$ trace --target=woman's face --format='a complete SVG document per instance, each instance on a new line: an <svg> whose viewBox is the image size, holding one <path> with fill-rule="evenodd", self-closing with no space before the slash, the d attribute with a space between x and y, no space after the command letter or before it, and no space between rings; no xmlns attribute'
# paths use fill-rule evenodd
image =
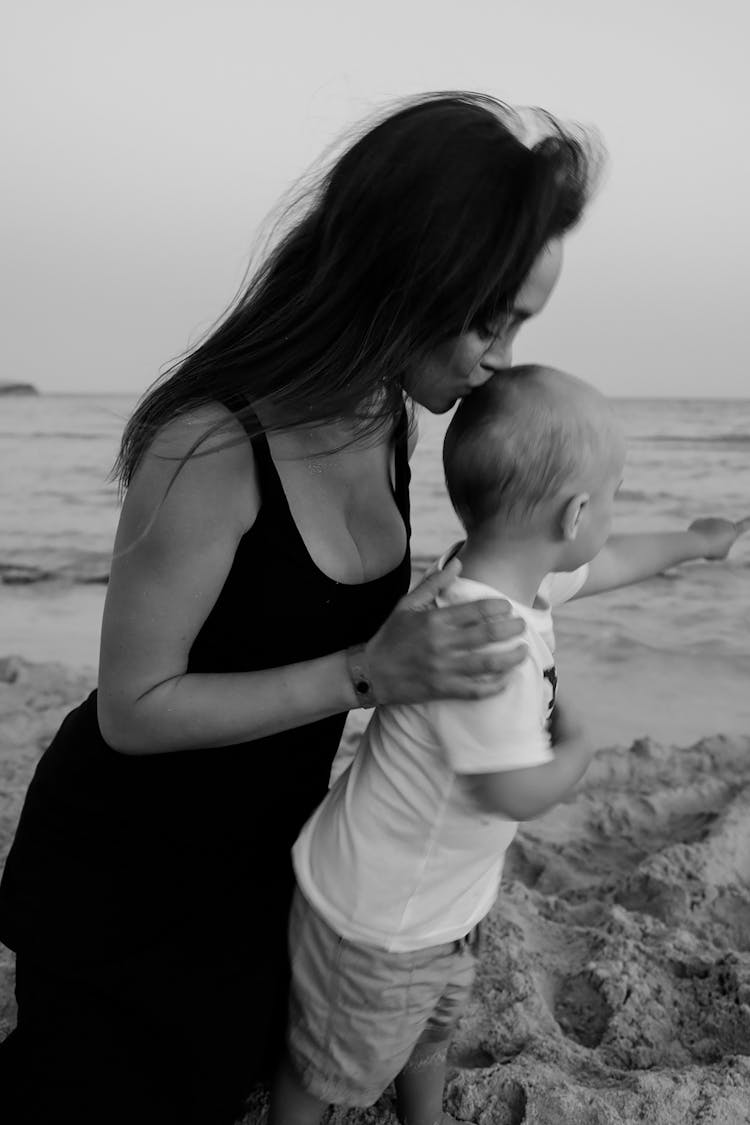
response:
<svg viewBox="0 0 750 1125"><path fill-rule="evenodd" d="M557 281L562 265L562 241L554 240L541 252L517 296L510 314L495 336L473 329L447 341L434 350L425 364L405 377L403 386L413 400L435 414L445 413L455 405L456 401L484 383L497 371L512 364L512 344L521 325L544 307Z"/></svg>

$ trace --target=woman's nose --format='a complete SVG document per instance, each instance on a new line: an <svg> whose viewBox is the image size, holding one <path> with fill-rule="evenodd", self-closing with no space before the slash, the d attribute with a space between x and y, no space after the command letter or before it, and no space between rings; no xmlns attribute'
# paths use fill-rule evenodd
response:
<svg viewBox="0 0 750 1125"><path fill-rule="evenodd" d="M508 344L502 344L498 342L486 352L472 374L470 381L472 388L476 388L484 384L496 372L512 366L512 346Z"/></svg>
<svg viewBox="0 0 750 1125"><path fill-rule="evenodd" d="M497 339L486 353L482 360L482 365L489 367L493 372L507 368L512 365L512 342L507 340Z"/></svg>

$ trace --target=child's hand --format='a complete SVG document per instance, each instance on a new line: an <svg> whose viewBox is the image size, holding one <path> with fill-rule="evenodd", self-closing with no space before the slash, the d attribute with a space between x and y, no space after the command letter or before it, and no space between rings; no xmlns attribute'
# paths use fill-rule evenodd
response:
<svg viewBox="0 0 750 1125"><path fill-rule="evenodd" d="M704 558L711 560L722 559L726 558L731 548L739 536L750 530L750 516L735 522L720 518L713 518L709 517L696 520L689 525L688 531L700 536L704 543L701 553Z"/></svg>

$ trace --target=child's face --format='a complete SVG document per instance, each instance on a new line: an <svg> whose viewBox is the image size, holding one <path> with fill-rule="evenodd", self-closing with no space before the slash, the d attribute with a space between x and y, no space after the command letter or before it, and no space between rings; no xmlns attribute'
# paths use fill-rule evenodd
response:
<svg viewBox="0 0 750 1125"><path fill-rule="evenodd" d="M625 458L625 444L619 438L616 443L619 447L612 451L612 456L604 468L596 486L590 490L588 501L581 511L580 521L575 538L569 543L569 549L566 553L566 569L575 569L594 558L602 549L610 534L614 514L615 498L622 481Z"/></svg>
<svg viewBox="0 0 750 1125"><path fill-rule="evenodd" d="M592 493L587 507L588 521L586 550L590 553L585 561L590 561L602 548L610 535L614 513L615 498L622 481L623 464L621 462L615 469L608 474L601 487L596 491Z"/></svg>

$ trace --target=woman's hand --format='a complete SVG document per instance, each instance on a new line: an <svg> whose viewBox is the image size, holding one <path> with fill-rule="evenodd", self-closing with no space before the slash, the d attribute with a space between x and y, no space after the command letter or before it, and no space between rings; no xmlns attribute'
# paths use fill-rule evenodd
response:
<svg viewBox="0 0 750 1125"><path fill-rule="evenodd" d="M512 644L524 631L524 622L512 615L509 603L500 597L437 608L434 600L460 574L460 563L454 559L441 571L426 578L402 599L366 647L367 662L376 698L381 704L412 703L445 698L478 699L502 691L508 673L526 658L529 649L523 644ZM503 642L509 646L501 650L487 648Z"/></svg>

